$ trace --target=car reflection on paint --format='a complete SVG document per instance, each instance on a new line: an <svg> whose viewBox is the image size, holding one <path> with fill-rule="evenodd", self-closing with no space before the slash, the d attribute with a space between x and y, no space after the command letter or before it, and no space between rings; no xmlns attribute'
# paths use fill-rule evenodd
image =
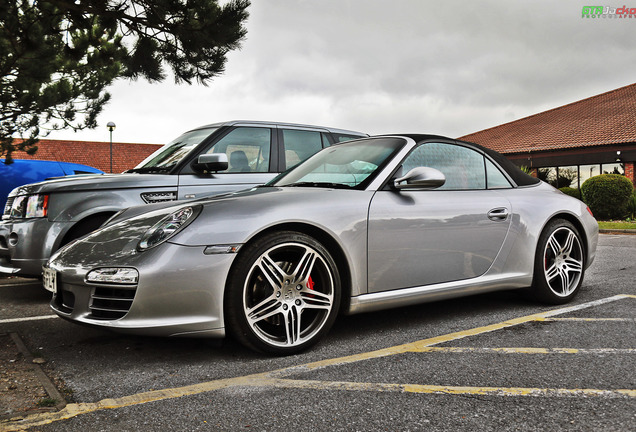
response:
<svg viewBox="0 0 636 432"><path fill-rule="evenodd" d="M71 321L133 334L200 337L223 337L228 333L253 350L283 355L295 353L313 345L327 333L339 313L353 314L491 291L529 287L540 301L556 304L570 301L580 289L585 271L594 259L598 236L597 222L583 203L526 174L497 153L473 144L433 135L397 135L361 139L325 149L264 186L208 199L129 208L116 215L105 226L56 253L44 268L46 286L54 293L51 305L56 314Z"/></svg>

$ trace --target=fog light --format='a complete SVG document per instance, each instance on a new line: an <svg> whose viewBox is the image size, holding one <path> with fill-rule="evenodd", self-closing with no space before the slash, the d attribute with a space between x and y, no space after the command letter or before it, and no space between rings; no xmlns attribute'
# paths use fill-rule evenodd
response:
<svg viewBox="0 0 636 432"><path fill-rule="evenodd" d="M132 268L118 268L99 268L91 271L87 274L86 279L89 282L123 284L137 284L139 275L137 270Z"/></svg>

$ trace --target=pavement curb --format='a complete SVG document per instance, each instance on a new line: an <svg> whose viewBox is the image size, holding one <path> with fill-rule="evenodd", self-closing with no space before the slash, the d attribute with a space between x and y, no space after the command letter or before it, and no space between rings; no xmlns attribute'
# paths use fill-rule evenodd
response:
<svg viewBox="0 0 636 432"><path fill-rule="evenodd" d="M14 344L27 363L32 367L32 371L40 385L42 386L50 398L57 401L57 404L48 409L42 409L39 411L44 412L53 410L58 411L64 408L67 404L64 397L49 378L44 372L40 364L36 363L33 356L17 333L13 332L4 333L9 335ZM36 410L32 410L25 413L15 412L4 416L0 416L0 420L9 422L20 419L25 415L29 415L38 411Z"/></svg>
<svg viewBox="0 0 636 432"><path fill-rule="evenodd" d="M636 230L634 229L599 229L599 233L604 234L636 234Z"/></svg>
<svg viewBox="0 0 636 432"><path fill-rule="evenodd" d="M56 410L61 410L67 405L64 396L59 392L54 384L44 372L39 364L35 363L33 357L17 333L10 333L11 337L18 349L23 355L28 362L33 364L36 375L48 394L50 398L60 401L55 406Z"/></svg>

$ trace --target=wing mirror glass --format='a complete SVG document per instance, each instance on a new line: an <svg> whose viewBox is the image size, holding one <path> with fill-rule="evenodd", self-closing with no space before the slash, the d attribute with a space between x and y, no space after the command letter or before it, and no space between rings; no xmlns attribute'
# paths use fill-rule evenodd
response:
<svg viewBox="0 0 636 432"><path fill-rule="evenodd" d="M406 175L395 180L394 185L398 190L421 189L433 189L443 186L446 180L444 174L440 171L434 168L426 167L417 167L410 170Z"/></svg>
<svg viewBox="0 0 636 432"><path fill-rule="evenodd" d="M228 156L224 153L213 153L211 154L207 154L199 155L197 161L192 164L192 168L197 172L201 172L205 171L212 172L224 171L228 169L229 165Z"/></svg>

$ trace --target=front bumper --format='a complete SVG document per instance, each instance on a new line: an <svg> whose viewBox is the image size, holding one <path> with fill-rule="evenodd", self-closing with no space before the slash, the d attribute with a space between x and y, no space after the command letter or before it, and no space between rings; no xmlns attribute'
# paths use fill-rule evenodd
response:
<svg viewBox="0 0 636 432"><path fill-rule="evenodd" d="M47 261L52 252L58 248L63 235L72 226L72 222L52 222L45 218L36 218L32 219L0 221L0 273L5 273L28 277L37 277L41 276L43 266Z"/></svg>
<svg viewBox="0 0 636 432"><path fill-rule="evenodd" d="M105 259L98 267L133 267L139 272L138 284L116 284L90 283L86 281L87 273L97 267L83 265L63 266L55 258L48 264L56 276L55 290L50 307L62 318L81 324L132 334L154 336L224 337L223 300L226 278L236 254L204 255L204 247L189 247L166 243L158 247L128 258L125 263Z"/></svg>

